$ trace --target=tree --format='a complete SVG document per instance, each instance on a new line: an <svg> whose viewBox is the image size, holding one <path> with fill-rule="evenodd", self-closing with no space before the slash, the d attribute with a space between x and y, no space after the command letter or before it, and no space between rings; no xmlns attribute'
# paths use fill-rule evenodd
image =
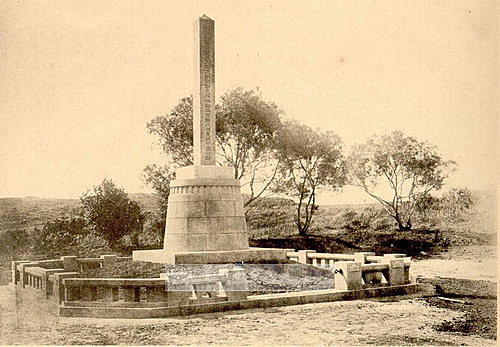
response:
<svg viewBox="0 0 500 347"><path fill-rule="evenodd" d="M37 253L47 256L57 256L65 254L70 254L78 245L80 240L91 232L86 228L86 223L84 218L77 214L55 219L46 223L41 230L35 229L33 236L33 244Z"/></svg>
<svg viewBox="0 0 500 347"><path fill-rule="evenodd" d="M278 170L278 164L273 159L273 145L277 133L281 126L281 111L273 103L264 101L252 91L244 91L240 87L223 95L219 103L216 107L216 159L219 164L234 168L234 178L241 180L242 187L248 187L249 193L249 199L245 202L245 206L249 206L266 193ZM159 143L169 159L169 164L164 167L150 165L145 170L146 182L150 183L159 195L162 202L167 201L168 197L167 183L173 178L172 172L175 167L193 165L192 98L186 97L179 102L168 115L155 117L147 126L149 132L157 136Z"/></svg>
<svg viewBox="0 0 500 347"><path fill-rule="evenodd" d="M316 196L318 189L326 189L333 190L339 188L345 183L346 175L346 170L340 138L331 132L319 132L293 121L285 122L278 138L277 145L280 149L276 151L280 166L279 175L274 188L276 191L290 195L298 199L295 222L300 235L305 235L310 227L314 214L318 207L316 203Z"/></svg>
<svg viewBox="0 0 500 347"><path fill-rule="evenodd" d="M94 186L92 191L88 191L82 195L81 200L85 217L92 229L98 234L108 241L111 248L118 249L120 243L120 239L125 235L132 235L137 240L138 235L142 230L146 216L141 210L141 206L137 202L130 199L124 190L116 187L112 180L104 179L102 183L98 186Z"/></svg>
<svg viewBox="0 0 500 347"><path fill-rule="evenodd" d="M154 164L145 166L147 167L144 170L144 178L146 183L152 186L155 191L158 198L158 206L160 210L160 218L164 219L165 218L168 206L168 199L169 195L170 183L175 177L175 173L167 166L161 166Z"/></svg>
<svg viewBox="0 0 500 347"><path fill-rule="evenodd" d="M454 168L454 162L444 160L437 152L435 147L405 135L399 131L395 131L388 135L380 136L374 136L365 143L360 145L355 145L348 159L349 171L349 180L351 184L360 187L370 196L379 202L387 212L397 223L399 230L409 230L412 226L412 216L420 199L424 198L433 189L438 190L442 187L447 176L447 171ZM385 199L384 192L376 191L382 186L387 191Z"/></svg>

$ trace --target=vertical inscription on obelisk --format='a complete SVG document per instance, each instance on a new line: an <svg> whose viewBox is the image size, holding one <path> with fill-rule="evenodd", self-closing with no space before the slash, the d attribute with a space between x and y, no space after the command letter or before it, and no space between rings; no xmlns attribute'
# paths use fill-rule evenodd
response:
<svg viewBox="0 0 500 347"><path fill-rule="evenodd" d="M195 69L193 99L193 125L194 165L215 165L215 139L216 133L215 124L215 56L214 33L214 21L208 17L204 15L195 22L194 38L195 44Z"/></svg>

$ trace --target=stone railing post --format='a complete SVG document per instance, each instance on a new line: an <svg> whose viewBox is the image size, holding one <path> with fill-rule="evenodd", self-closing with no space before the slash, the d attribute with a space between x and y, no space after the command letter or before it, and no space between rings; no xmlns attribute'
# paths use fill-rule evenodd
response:
<svg viewBox="0 0 500 347"><path fill-rule="evenodd" d="M122 286L122 290L125 303L126 302L139 302L140 300L140 289L139 287L127 286Z"/></svg>
<svg viewBox="0 0 500 347"><path fill-rule="evenodd" d="M357 262L361 264L365 264L367 263L366 258L369 256L375 256L375 252L355 252L354 255L354 262Z"/></svg>
<svg viewBox="0 0 500 347"><path fill-rule="evenodd" d="M405 264L404 265L405 283L410 284L408 283L412 283L412 279L410 273L411 257L405 257L404 260Z"/></svg>
<svg viewBox="0 0 500 347"><path fill-rule="evenodd" d="M389 265L389 269L387 271L387 279L388 283L392 286L402 285L405 284L405 273L404 260L405 254L384 254L383 258L383 262Z"/></svg>
<svg viewBox="0 0 500 347"><path fill-rule="evenodd" d="M15 286L19 281L20 283L21 278L20 273L17 269L17 265L24 263L28 263L31 261L27 261L21 260L23 261L12 261L11 265L12 277L12 282Z"/></svg>
<svg viewBox="0 0 500 347"><path fill-rule="evenodd" d="M356 262L348 261L340 261L335 263L335 273L334 277L335 287L336 290L358 290L363 288L363 282L361 268L361 264Z"/></svg>
<svg viewBox="0 0 500 347"><path fill-rule="evenodd" d="M29 262L25 263L20 263L18 266L20 275L20 283L22 288L24 289L27 284L28 286L28 282L29 280L28 275L26 272L26 268L31 267L37 267L40 265L36 262Z"/></svg>
<svg viewBox="0 0 500 347"><path fill-rule="evenodd" d="M115 255L101 255L100 257L102 260L102 267L106 267L114 265L117 261L117 256Z"/></svg>
<svg viewBox="0 0 500 347"><path fill-rule="evenodd" d="M365 284L374 283L381 283L383 282L382 277L383 279L382 273L378 272L368 272L366 273L362 273L362 277ZM369 256L375 256L375 252L355 252L354 255L354 262L358 262L362 265L368 263L366 259Z"/></svg>
<svg viewBox="0 0 500 347"><path fill-rule="evenodd" d="M111 287L104 287L103 290L103 297L104 301L111 302L117 301L118 300L118 296L119 288L114 286L109 286Z"/></svg>
<svg viewBox="0 0 500 347"><path fill-rule="evenodd" d="M166 301L168 300L168 296L166 291L165 290L165 286L156 286L152 287L147 287L147 292L146 290L147 296L147 301L154 302L161 302Z"/></svg>
<svg viewBox="0 0 500 347"><path fill-rule="evenodd" d="M309 253L316 253L316 251L314 250L298 250L298 262L302 264L310 264L312 263L308 256Z"/></svg>
<svg viewBox="0 0 500 347"><path fill-rule="evenodd" d="M401 285L405 284L405 279L404 260L402 259L391 259L389 262L388 281L391 286L394 286Z"/></svg>
<svg viewBox="0 0 500 347"><path fill-rule="evenodd" d="M62 269L46 269L42 278L42 289L43 287L45 293L45 297L48 299L50 295L54 293L54 290L53 285L49 279L49 276L54 274L57 273L61 273L65 271Z"/></svg>
<svg viewBox="0 0 500 347"><path fill-rule="evenodd" d="M167 306L185 306L189 305L192 294L193 288L190 282L189 275L186 273L171 273L167 274L166 278L167 298Z"/></svg>
<svg viewBox="0 0 500 347"><path fill-rule="evenodd" d="M54 300L58 303L65 300L65 287L63 283L63 279L68 278L77 278L80 276L79 273L75 272L62 272L58 273L55 273L50 276L53 280L53 292Z"/></svg>
<svg viewBox="0 0 500 347"><path fill-rule="evenodd" d="M66 272L79 272L80 270L80 265L76 256L62 256L61 259L63 262L63 267Z"/></svg>
<svg viewBox="0 0 500 347"><path fill-rule="evenodd" d="M223 285L225 293L229 301L238 301L247 300L248 287L246 273L244 268L234 268L232 269L220 269L219 274L227 276L227 280Z"/></svg>

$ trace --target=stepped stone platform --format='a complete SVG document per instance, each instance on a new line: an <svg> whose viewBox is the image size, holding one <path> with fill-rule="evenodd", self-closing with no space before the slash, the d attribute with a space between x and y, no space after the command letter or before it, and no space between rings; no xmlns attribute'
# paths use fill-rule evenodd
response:
<svg viewBox="0 0 500 347"><path fill-rule="evenodd" d="M217 264L241 262L267 262L271 263L278 262L282 263L288 261L287 252L293 252L293 249L263 248L249 248L245 250L221 251L176 252L170 252L163 249L157 250L133 251L133 260L170 264Z"/></svg>

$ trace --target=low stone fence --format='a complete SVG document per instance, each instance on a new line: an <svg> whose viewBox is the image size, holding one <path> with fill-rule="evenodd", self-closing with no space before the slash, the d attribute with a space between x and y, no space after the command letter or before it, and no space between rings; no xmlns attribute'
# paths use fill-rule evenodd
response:
<svg viewBox="0 0 500 347"><path fill-rule="evenodd" d="M93 302L97 305L102 306L145 307L172 306L181 306L201 304L209 302L216 302L246 300L247 296L246 280L244 269L234 268L236 269L221 269L218 274L210 274L194 276L186 273L163 274L158 278L141 279L137 278L63 278L58 290L60 300L64 306L89 306L89 302ZM55 284L58 279L54 278Z"/></svg>
<svg viewBox="0 0 500 347"><path fill-rule="evenodd" d="M302 264L310 264L313 266L330 269L335 272L335 290L356 290L384 286L395 286L407 284L411 283L410 272L411 257L408 257L404 254L385 254L382 256L377 256L372 252L357 252L352 255L346 254L322 253L317 253L313 250L300 250L296 252L288 252L287 256L290 260L298 262Z"/></svg>
<svg viewBox="0 0 500 347"><path fill-rule="evenodd" d="M116 262L131 260L131 257L118 257L115 255L104 255L99 258L78 258L75 256L64 256L59 259L34 261L12 261L12 283L19 286L23 289L28 287L37 290L47 298L52 295L55 280L57 285L63 278L72 277L79 277L79 274L82 270L108 266Z"/></svg>
<svg viewBox="0 0 500 347"><path fill-rule="evenodd" d="M379 256L366 252L349 255L341 254L319 253L308 250L287 253L288 258L299 263L327 269L334 273L334 288L290 293L280 293L248 296L247 277L244 266L235 265L231 268L218 269L209 274L192 274L185 272L172 272L167 274L159 274L159 278L81 278L81 273L86 269L109 266L115 262L131 260L130 257L119 257L112 255L105 255L98 258L78 258L71 255L52 260L30 261L12 261L12 279L20 305L39 305L58 315L69 316L123 318L142 318L163 317L235 309L288 305L370 297L384 295L396 295L418 291L418 285L410 281L409 269L411 259L403 254L387 254ZM182 271L187 269L176 269Z"/></svg>
<svg viewBox="0 0 500 347"><path fill-rule="evenodd" d="M243 268L221 269L215 274L193 275L185 273L159 274L159 278L80 278L82 271L90 268L105 267L118 261L132 260L130 257L119 257L112 255L106 255L99 258L79 258L71 256L61 257L61 259L37 261L12 261L12 280L18 295L33 297L37 300L45 300L57 313L62 307L130 308L177 307L231 301L241 301L247 299L247 289L245 272Z"/></svg>

